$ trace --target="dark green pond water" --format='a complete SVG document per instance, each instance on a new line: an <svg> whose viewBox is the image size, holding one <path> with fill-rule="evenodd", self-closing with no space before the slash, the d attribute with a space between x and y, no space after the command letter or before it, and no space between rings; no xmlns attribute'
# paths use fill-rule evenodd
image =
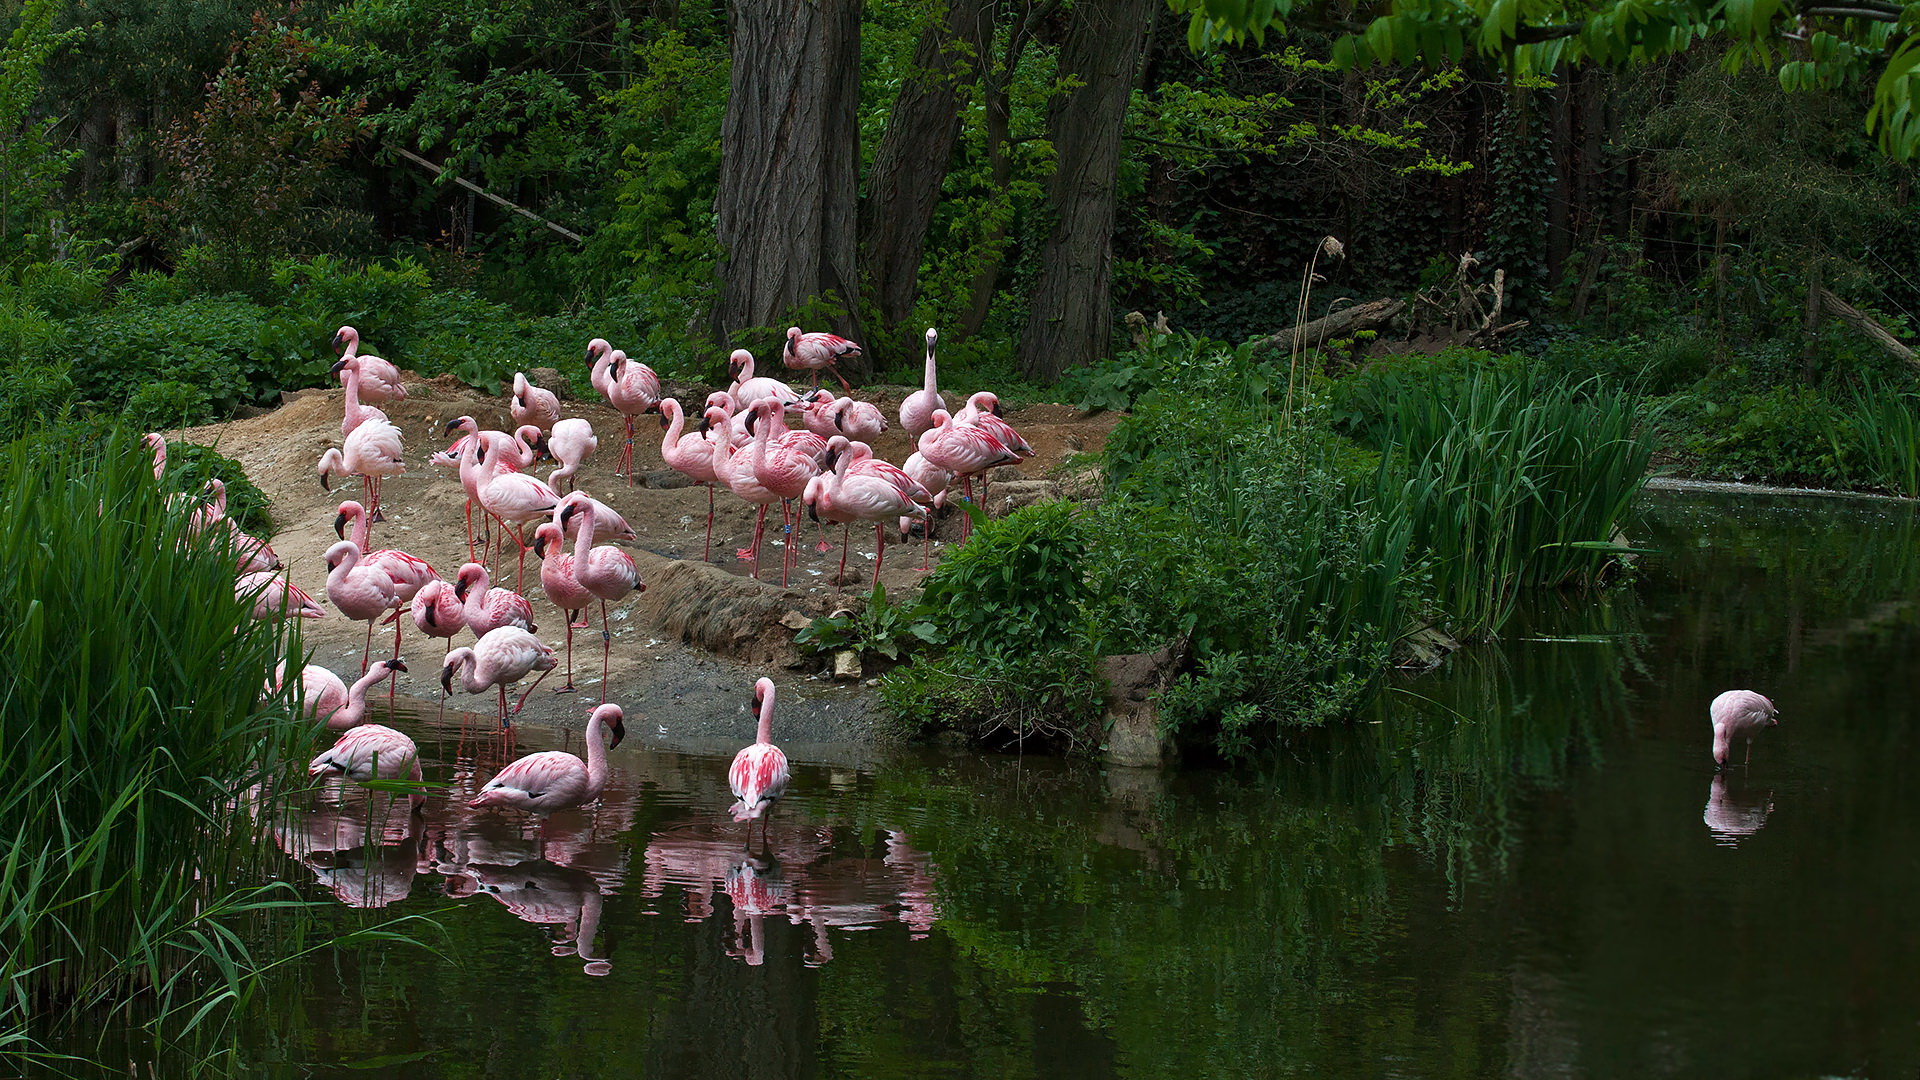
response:
<svg viewBox="0 0 1920 1080"><path fill-rule="evenodd" d="M621 749L604 806L554 818L544 852L515 818L437 798L419 825L368 823L365 803L323 794L280 833L290 873L319 896L337 898L336 931L406 914L439 913L435 951L383 946L333 953L282 974L249 1012L243 1057L266 1075L453 1077L981 1076L1684 1077L1913 1076L1920 1062L1920 789L1907 781L1920 672L1916 662L1920 535L1912 508L1856 502L1659 494L1646 499L1644 536L1654 548L1634 585L1597 600L1534 602L1499 646L1458 654L1441 673L1397 682L1363 724L1302 739L1258 769L1141 774L1004 756L902 755L871 771L800 766L763 852L726 818L725 760ZM1751 767L1714 777L1706 704L1736 686L1762 690L1782 708L1782 724L1756 743ZM499 766L489 740L412 722L436 778L467 792Z"/></svg>

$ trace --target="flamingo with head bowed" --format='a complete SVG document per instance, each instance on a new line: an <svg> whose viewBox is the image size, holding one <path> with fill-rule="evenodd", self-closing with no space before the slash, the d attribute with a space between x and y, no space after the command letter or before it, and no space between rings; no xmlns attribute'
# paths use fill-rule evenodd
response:
<svg viewBox="0 0 1920 1080"><path fill-rule="evenodd" d="M612 346L606 339L595 337L588 343L584 360L589 369L589 382L593 389L604 397L609 396L608 384L610 380L610 374Z"/></svg>
<svg viewBox="0 0 1920 1080"><path fill-rule="evenodd" d="M618 704L602 703L590 714L585 735L587 761L565 751L545 751L521 757L496 774L468 804L472 809L495 805L526 812L541 819L543 856L545 821L553 813L586 805L601 796L608 780L608 753L625 738L624 713Z"/></svg>
<svg viewBox="0 0 1920 1080"><path fill-rule="evenodd" d="M550 455L562 464L547 477L549 485L556 485L564 479L570 492L575 487L574 479L580 466L597 451L597 438L589 421L581 418L567 418L553 424L547 442Z"/></svg>
<svg viewBox="0 0 1920 1080"><path fill-rule="evenodd" d="M236 574L242 575L279 569L281 564L277 555L266 542L245 532L226 514L227 496L224 482L215 477L207 481L203 489L207 501L196 507L189 518L186 531L189 536L211 531L223 533L225 541L236 560Z"/></svg>
<svg viewBox="0 0 1920 1080"><path fill-rule="evenodd" d="M888 429L887 421L879 409L870 403L843 396L836 398L826 391L817 391L811 400L803 405L803 421L808 431L825 438L840 434L859 441L872 442Z"/></svg>
<svg viewBox="0 0 1920 1080"><path fill-rule="evenodd" d="M365 508L356 501L349 500L339 504L334 525L337 536L344 540L350 540L361 549L363 563L383 570L394 583L397 595L396 604L400 606L410 604L424 585L439 580L439 575L426 561L398 549L383 549L368 551L370 527ZM351 536L347 534L351 524Z"/></svg>
<svg viewBox="0 0 1920 1080"><path fill-rule="evenodd" d="M850 390L850 385L835 365L838 360L860 358L862 348L856 343L834 334L822 332L804 333L796 326L788 329L782 356L783 363L791 369L812 371L812 386L818 389L820 369L830 370L845 390Z"/></svg>
<svg viewBox="0 0 1920 1080"><path fill-rule="evenodd" d="M909 437L916 440L933 426L933 413L947 408L937 389L935 348L938 336L936 328L926 330L926 349L924 365L923 388L907 396L901 403L898 414L901 425Z"/></svg>
<svg viewBox="0 0 1920 1080"><path fill-rule="evenodd" d="M680 404L676 399L666 398L660 403L661 423L665 430L661 450L663 462L709 490L709 511L703 561L710 558L712 525L714 516L714 486L718 479L714 463L718 451L717 438L710 438L703 434L690 434L685 431L685 421ZM724 418L725 410L709 408L708 413L719 412Z"/></svg>
<svg viewBox="0 0 1920 1080"><path fill-rule="evenodd" d="M729 358L729 373L730 385L727 391L733 402L733 413L736 417L763 398L772 398L779 402L783 409L794 409L800 404L800 395L787 383L768 377L755 377L755 359L747 349L735 349Z"/></svg>
<svg viewBox="0 0 1920 1080"><path fill-rule="evenodd" d="M1737 738L1746 740L1746 763L1750 764L1752 740L1762 729L1778 725L1778 710L1768 698L1750 690L1730 690L1718 695L1711 704L1710 713L1714 735L1713 756L1717 765L1724 766L1728 760L1733 740Z"/></svg>
<svg viewBox="0 0 1920 1080"><path fill-rule="evenodd" d="M324 619L324 610L303 590L293 584L282 574L271 572L256 572L237 577L235 584L236 599L243 601L252 600L251 617L255 620L301 618Z"/></svg>
<svg viewBox="0 0 1920 1080"><path fill-rule="evenodd" d="M532 633L538 629L533 622L531 605L524 596L511 590L491 587L488 573L484 565L472 562L462 565L456 576L455 597L462 604L465 623L478 640L497 628L511 626Z"/></svg>
<svg viewBox="0 0 1920 1080"><path fill-rule="evenodd" d="M362 659L362 672L367 671L374 621L398 605L398 588L382 568L363 564L361 548L351 541L342 540L329 548L326 554L327 576L326 595L342 615L354 621L366 621L368 625L366 649Z"/></svg>
<svg viewBox="0 0 1920 1080"><path fill-rule="evenodd" d="M731 790L737 801L730 809L736 822L748 822L756 818L763 820L763 836L774 802L784 794L791 777L786 756L771 740L771 728L776 686L771 679L762 677L754 684L753 711L757 716L756 742L740 750L729 767L728 777Z"/></svg>
<svg viewBox="0 0 1920 1080"><path fill-rule="evenodd" d="M542 431L552 428L560 419L560 408L557 394L533 384L523 372L515 372L513 379L513 387L509 409L516 425L532 426Z"/></svg>
<svg viewBox="0 0 1920 1080"><path fill-rule="evenodd" d="M408 396L399 371L392 363L375 356L358 355L359 333L351 326L341 326L333 337L333 348L342 354L342 359L355 367L361 383L359 392L368 402L379 403L403 400Z"/></svg>
<svg viewBox="0 0 1920 1080"><path fill-rule="evenodd" d="M547 439L542 429L531 424L520 424L511 435L514 454L508 461L515 469L523 471L532 467L548 455Z"/></svg>
<svg viewBox="0 0 1920 1080"><path fill-rule="evenodd" d="M933 427L918 438L918 452L930 463L961 479L965 498L972 503L971 481L973 476L997 465L1018 463L1020 456L1002 444L986 429L978 425L960 425L953 422L951 417L945 410L935 410ZM971 531L963 524L963 536Z"/></svg>
<svg viewBox="0 0 1920 1080"><path fill-rule="evenodd" d="M657 408L662 395L657 375L645 364L630 359L621 350L613 350L606 389L609 401L624 417L626 430L621 459L615 472L627 475L631 487L633 481L633 442L635 417Z"/></svg>
<svg viewBox="0 0 1920 1080"><path fill-rule="evenodd" d="M370 521L377 523L385 520L380 507L380 484L384 477L398 475L404 471L402 434L399 428L384 419L363 422L345 438L341 448L329 448L318 461L317 470L324 490L330 490L329 479L334 474L346 473L361 476L369 494L372 512Z"/></svg>
<svg viewBox="0 0 1920 1080"><path fill-rule="evenodd" d="M783 444L775 449L769 449L770 433L780 425L778 403L770 399L763 399L754 405L753 418L758 424L752 457L753 475L760 485L780 498L783 508L783 537L782 587L786 587L793 558L794 524L792 502L803 495L808 481L819 473L819 463L813 455Z"/></svg>
<svg viewBox="0 0 1920 1080"><path fill-rule="evenodd" d="M412 598L409 611L417 629L430 637L442 638L446 643L443 654L450 651L452 638L467 627L464 606L452 585L437 577L424 583Z"/></svg>
<svg viewBox="0 0 1920 1080"><path fill-rule="evenodd" d="M759 507L752 542L748 548L736 550L736 559L752 560L754 564L752 575L757 581L759 565L759 552L768 506L780 500L780 496L760 483L753 466L753 454L731 447L732 417L723 422L720 457L716 469L717 475L736 495Z"/></svg>
<svg viewBox="0 0 1920 1080"><path fill-rule="evenodd" d="M576 578L576 557L566 552L562 525L555 521L543 522L536 530L533 545L539 564L539 581L548 599L562 612L566 622L565 654L566 658L566 682L554 692L568 693L575 691L571 671L571 644L574 630L586 628L585 609L596 599Z"/></svg>
<svg viewBox="0 0 1920 1080"><path fill-rule="evenodd" d="M330 749L316 756L309 765L309 776L337 775L354 782L363 784L376 779L391 780L405 777L417 783L424 781L415 743L407 735L385 725L363 724L343 734ZM408 795L412 812L421 812L425 803L424 795L416 789Z"/></svg>
<svg viewBox="0 0 1920 1080"><path fill-rule="evenodd" d="M876 582L883 564L886 524L902 518L925 521L932 494L909 475L891 464L873 459L869 445L836 437L829 444L828 458L832 465L832 476L824 487L815 489L816 505L824 491L832 516L844 522L862 520L874 523L876 534L876 564L874 574ZM843 550L838 582L844 583L846 551Z"/></svg>
<svg viewBox="0 0 1920 1080"><path fill-rule="evenodd" d="M559 497L550 486L533 476L503 467L494 469L478 488L478 500L483 509L501 521L519 548L517 590L524 586L524 561L527 545L521 534L525 527L548 517L558 503ZM477 451L477 460L483 467L486 463L486 450Z"/></svg>
<svg viewBox="0 0 1920 1080"><path fill-rule="evenodd" d="M576 515L584 518L576 529L576 543L572 567L574 579L599 601L602 611L603 661L602 694L604 698L610 664L610 625L607 605L624 600L628 595L646 588L634 559L625 551L613 546L592 546L597 503L582 494L576 492L564 501L558 516L563 538L570 518Z"/></svg>
<svg viewBox="0 0 1920 1080"><path fill-rule="evenodd" d="M297 675L293 695L308 716L331 730L344 730L363 724L368 707L367 694L370 688L395 673L408 671L404 661L397 657L373 663L350 687L339 675L320 665L308 663ZM276 668L274 679L268 686L269 692L278 691L286 668L284 662Z"/></svg>
<svg viewBox="0 0 1920 1080"><path fill-rule="evenodd" d="M970 396L967 405L952 418L955 425L979 427L1020 458L1032 457L1035 453L1034 448L1005 421L997 395L982 390Z"/></svg>
<svg viewBox="0 0 1920 1080"><path fill-rule="evenodd" d="M467 693L478 694L497 689L499 697L499 720L503 729L511 727L511 716L518 714L534 689L558 663L554 650L526 631L514 626L501 626L490 631L473 646L453 650L444 658L441 679L445 694L452 695L452 681L457 673ZM541 673L509 713L506 700L507 688L536 670Z"/></svg>

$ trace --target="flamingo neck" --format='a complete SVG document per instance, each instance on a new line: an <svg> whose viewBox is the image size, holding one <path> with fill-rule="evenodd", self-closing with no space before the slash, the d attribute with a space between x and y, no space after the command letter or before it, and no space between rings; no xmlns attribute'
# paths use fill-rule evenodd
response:
<svg viewBox="0 0 1920 1080"><path fill-rule="evenodd" d="M469 588L464 604L464 612L467 618L477 624L485 621L486 597L489 590L489 580L483 569L473 586Z"/></svg>
<svg viewBox="0 0 1920 1080"><path fill-rule="evenodd" d="M357 426L364 417L359 395L359 374L354 366L350 365L341 371L345 388L345 417L351 426Z"/></svg>
<svg viewBox="0 0 1920 1080"><path fill-rule="evenodd" d="M349 687L347 708L355 710L354 715L358 716L365 709L367 691L375 684L385 677L387 672L383 662L375 662L369 666L369 670Z"/></svg>
<svg viewBox="0 0 1920 1080"><path fill-rule="evenodd" d="M930 401L937 396L936 359L934 346L929 345L926 354L924 364L923 391Z"/></svg>
<svg viewBox="0 0 1920 1080"><path fill-rule="evenodd" d="M608 734L604 724L596 716L590 719L586 734L587 750L588 781L585 802L597 798L604 788L607 778L608 766L604 744Z"/></svg>
<svg viewBox="0 0 1920 1080"><path fill-rule="evenodd" d="M609 369L612 361L612 354L613 350L610 348L601 352L590 372L590 383L605 395L606 388L610 383Z"/></svg>
<svg viewBox="0 0 1920 1080"><path fill-rule="evenodd" d="M575 504L582 508L578 513L581 518L575 543L574 557L576 574L586 569L591 552L595 522L595 515L592 502L584 499Z"/></svg>
<svg viewBox="0 0 1920 1080"><path fill-rule="evenodd" d="M662 449L663 459L671 452L677 452L679 442L684 431L685 418L684 413L675 405L670 411L668 428L663 436ZM666 409L671 408L663 401L661 408Z"/></svg>
<svg viewBox="0 0 1920 1080"><path fill-rule="evenodd" d="M732 392L737 392L737 388L751 381L755 376L755 362L753 357L749 354L743 362Z"/></svg>
<svg viewBox="0 0 1920 1080"><path fill-rule="evenodd" d="M363 550L367 547L369 537L370 525L367 514L364 510L354 515L350 540Z"/></svg>
<svg viewBox="0 0 1920 1080"><path fill-rule="evenodd" d="M771 686L762 699L758 722L756 737L756 742L760 744L771 744L771 730L775 693Z"/></svg>

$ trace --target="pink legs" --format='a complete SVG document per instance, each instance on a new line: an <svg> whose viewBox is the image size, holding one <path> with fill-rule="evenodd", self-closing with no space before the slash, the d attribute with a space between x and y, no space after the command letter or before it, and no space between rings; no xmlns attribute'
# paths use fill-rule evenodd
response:
<svg viewBox="0 0 1920 1080"><path fill-rule="evenodd" d="M571 651L573 632L575 628L574 615L578 613L564 612L567 621L566 630L566 684L556 689L554 693L568 693L575 692L576 688L573 684L571 666Z"/></svg>
<svg viewBox="0 0 1920 1080"><path fill-rule="evenodd" d="M601 705L606 703L607 682L610 668L610 635L607 602L602 598L603 670Z"/></svg>
<svg viewBox="0 0 1920 1080"><path fill-rule="evenodd" d="M762 537L769 504L762 503L757 516L753 542L750 548L736 550L736 558L743 561L750 559L754 562L752 577L758 579L760 544Z"/></svg>

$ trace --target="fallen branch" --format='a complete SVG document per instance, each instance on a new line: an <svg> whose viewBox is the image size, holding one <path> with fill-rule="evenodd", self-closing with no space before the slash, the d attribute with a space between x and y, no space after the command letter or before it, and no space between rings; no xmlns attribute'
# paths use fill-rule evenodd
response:
<svg viewBox="0 0 1920 1080"><path fill-rule="evenodd" d="M437 177L444 177L456 184L496 204L531 220L579 244L587 242L582 236L558 224L486 190L478 185L456 175L450 174L439 165L404 148L394 147L397 153L414 163L430 171Z"/></svg>
<svg viewBox="0 0 1920 1080"><path fill-rule="evenodd" d="M1397 298L1384 298L1343 309L1254 341L1253 348L1289 348L1298 340L1306 350L1317 349L1327 341L1354 336L1358 332L1377 329L1386 325L1406 308L1406 302Z"/></svg>
<svg viewBox="0 0 1920 1080"><path fill-rule="evenodd" d="M1913 349L1901 342L1870 317L1823 287L1815 286L1819 293L1820 305L1826 314L1847 324L1881 347L1887 353L1900 360L1920 366L1920 359L1916 359Z"/></svg>

